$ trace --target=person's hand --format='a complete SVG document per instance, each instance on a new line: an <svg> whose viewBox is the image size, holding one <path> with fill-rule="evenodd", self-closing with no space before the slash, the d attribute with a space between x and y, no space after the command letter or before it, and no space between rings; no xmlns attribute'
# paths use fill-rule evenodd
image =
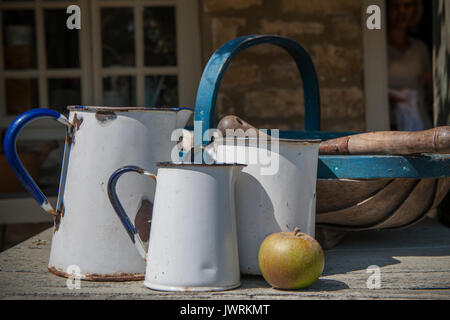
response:
<svg viewBox="0 0 450 320"><path fill-rule="evenodd" d="M404 96L402 91L395 90L391 89L389 89L388 94L389 99L389 103L393 106L397 104L398 103L403 103L408 102L408 99Z"/></svg>

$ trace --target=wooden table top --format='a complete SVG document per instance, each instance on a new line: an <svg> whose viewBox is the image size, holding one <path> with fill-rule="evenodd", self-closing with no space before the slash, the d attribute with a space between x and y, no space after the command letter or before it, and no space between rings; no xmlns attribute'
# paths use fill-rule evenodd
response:
<svg viewBox="0 0 450 320"><path fill-rule="evenodd" d="M349 234L339 246L325 252L325 269L319 280L307 289L296 291L282 291L271 288L262 277L250 276L243 276L241 287L230 291L209 293L178 293L153 291L145 288L142 281L115 283L111 282L99 282L81 281L81 289L68 289L67 279L56 276L47 271L47 264L50 250L52 230L50 229L0 254L0 299L195 299L229 299L233 300L254 299L411 299L450 299L450 229L434 220L428 218L418 224L407 229L372 231ZM368 289L367 282L373 274L366 269L371 266L378 266L380 271L380 288Z"/></svg>

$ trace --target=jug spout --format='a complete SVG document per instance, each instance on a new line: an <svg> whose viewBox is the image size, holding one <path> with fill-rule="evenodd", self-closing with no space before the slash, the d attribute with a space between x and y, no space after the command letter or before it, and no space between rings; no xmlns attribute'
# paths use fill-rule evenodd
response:
<svg viewBox="0 0 450 320"><path fill-rule="evenodd" d="M193 113L193 110L189 108L179 108L178 112L177 113L177 119L176 124L177 128L184 128L189 120Z"/></svg>

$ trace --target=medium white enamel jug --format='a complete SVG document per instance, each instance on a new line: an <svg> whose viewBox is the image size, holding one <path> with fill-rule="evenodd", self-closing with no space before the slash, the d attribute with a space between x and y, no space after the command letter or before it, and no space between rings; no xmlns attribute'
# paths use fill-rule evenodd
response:
<svg viewBox="0 0 450 320"><path fill-rule="evenodd" d="M272 175L266 174L272 170L269 165L244 162L247 166L238 177L237 186L237 214L239 250L242 273L259 274L257 254L260 244L267 234L280 231L292 231L298 226L305 232L314 236L315 205L315 188L317 172L319 143L314 141L296 141L279 139L279 152L271 151L267 158L277 159L269 156L279 154L278 170ZM198 150L210 144L211 136L207 131L214 127L216 102L222 80L228 67L232 64L232 60L243 51L251 47L264 44L271 44L283 49L293 58L301 76L303 86L305 111L304 126L306 131L320 131L320 96L317 75L309 53L298 43L291 39L274 35L249 35L233 39L221 46L210 58L203 72L196 96L193 139L195 150L194 155L198 157ZM231 157L259 152L256 147L247 147L219 147L227 150L227 157ZM221 151L217 149L218 153L214 160L230 160L222 157ZM267 105L268 109L276 106Z"/></svg>
<svg viewBox="0 0 450 320"><path fill-rule="evenodd" d="M235 174L244 166L228 164L210 164L159 163L157 176L136 166L127 166L119 169L112 175L108 184L108 191L111 202L129 235L137 250L147 261L146 277L144 283L148 288L166 291L218 291L231 289L240 285L239 257L238 253L234 194ZM152 177L156 182L156 190L149 244L147 253L133 223L128 217L115 191L116 184L120 176L127 172L134 172Z"/></svg>
<svg viewBox="0 0 450 320"><path fill-rule="evenodd" d="M206 162L214 161L218 163L236 163L247 164L237 176L236 187L236 209L240 268L242 274L261 275L258 260L258 254L261 243L269 234L284 231L293 231L295 227L299 227L304 233L315 236L316 179L317 175L319 140L308 140L277 139L273 138L269 141L264 139L248 138L231 138L217 139L211 144L207 146L204 155Z"/></svg>
<svg viewBox="0 0 450 320"><path fill-rule="evenodd" d="M123 232L120 222L114 215L114 210L109 201L107 193L107 185L109 177L119 167L130 164L145 166L151 170L156 170L155 162L169 161L177 142L170 139L175 129L184 127L192 113L191 109L183 108L160 109L156 108L122 108L74 106L68 108L70 112L68 119L57 112L49 109L33 109L21 115L10 125L5 136L5 153L12 168L25 187L43 209L54 215L55 224L48 269L58 275L69 276L75 269L82 279L104 281L120 281L144 279L145 264ZM23 127L28 123L39 118L52 118L66 125L67 133L57 205L54 209L39 188L23 167L15 150L16 138ZM148 232L155 187L153 183L147 179L137 176L127 176L118 186L118 192L130 217L141 225L138 229L144 233Z"/></svg>

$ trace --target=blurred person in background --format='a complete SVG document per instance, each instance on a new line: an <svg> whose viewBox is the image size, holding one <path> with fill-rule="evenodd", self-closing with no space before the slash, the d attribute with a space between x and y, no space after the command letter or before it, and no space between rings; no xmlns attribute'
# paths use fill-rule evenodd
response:
<svg viewBox="0 0 450 320"><path fill-rule="evenodd" d="M391 130L414 131L432 128L432 105L427 101L432 95L432 69L431 58L426 43L410 35L421 21L422 13L422 0L387 0L388 22L388 66L389 96L391 115Z"/></svg>

